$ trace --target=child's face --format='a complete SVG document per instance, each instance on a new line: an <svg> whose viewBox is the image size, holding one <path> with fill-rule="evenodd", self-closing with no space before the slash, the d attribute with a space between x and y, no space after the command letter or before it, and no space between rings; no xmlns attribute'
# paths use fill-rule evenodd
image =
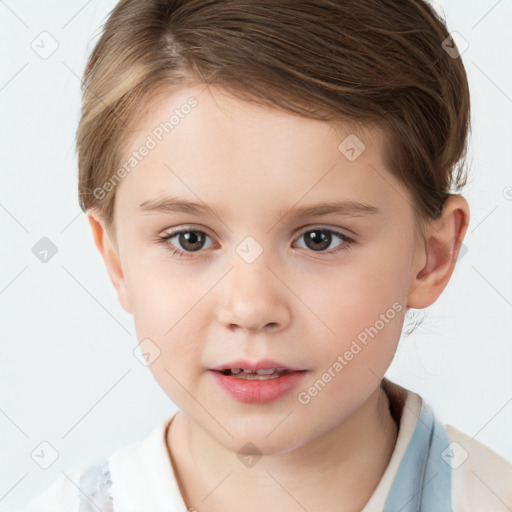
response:
<svg viewBox="0 0 512 512"><path fill-rule="evenodd" d="M250 440L264 453L286 451L316 438L342 422L368 399L378 386L395 353L414 279L426 260L414 235L412 200L406 189L383 167L381 142L376 131L371 139L360 136L367 149L352 162L338 147L352 131L337 131L329 124L254 105L224 95L220 89L203 86L182 91L152 105L130 145L125 161L151 137L158 143L116 187L115 220L119 257L119 292L124 308L133 314L138 340L151 339L161 352L149 367L165 392L186 414L220 442L236 451ZM236 399L218 384L219 375L210 369L241 360L256 362L266 358L303 371L292 388L280 396L272 382L263 403L247 403L247 394ZM289 209L351 200L372 206L379 212L348 215L295 216ZM219 216L183 211L145 211L139 206L172 197L213 208ZM198 102L159 143L152 133L193 95ZM177 236L162 242L158 238L179 229L193 231L188 238ZM327 230L338 232L354 240L351 245ZM190 251L184 258L172 253L173 248ZM144 342L151 359L157 354L151 344ZM253 389L258 383L236 380ZM316 392L310 389L320 379Z"/></svg>

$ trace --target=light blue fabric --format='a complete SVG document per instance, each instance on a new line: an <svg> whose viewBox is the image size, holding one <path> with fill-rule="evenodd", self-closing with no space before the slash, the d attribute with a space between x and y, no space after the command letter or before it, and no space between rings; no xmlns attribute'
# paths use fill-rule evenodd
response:
<svg viewBox="0 0 512 512"><path fill-rule="evenodd" d="M436 420L429 405L423 401L418 421L399 468L384 507L384 512L451 512L451 467L442 457L442 452L449 446L449 440L444 426Z"/></svg>

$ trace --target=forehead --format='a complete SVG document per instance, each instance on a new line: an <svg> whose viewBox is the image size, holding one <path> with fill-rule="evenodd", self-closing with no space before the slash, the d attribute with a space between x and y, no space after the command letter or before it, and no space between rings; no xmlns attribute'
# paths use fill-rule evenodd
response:
<svg viewBox="0 0 512 512"><path fill-rule="evenodd" d="M193 200L202 199L217 203L227 202L242 207L249 205L284 208L303 200L338 200L344 198L386 208L399 201L408 203L408 194L384 166L383 155L385 139L379 130L354 130L353 126L341 123L334 124L308 118L239 99L216 87L199 85L157 96L147 106L130 137L122 158L124 164L136 153L140 153L132 171L118 186L117 193L129 198L134 205L168 194L186 196Z"/></svg>

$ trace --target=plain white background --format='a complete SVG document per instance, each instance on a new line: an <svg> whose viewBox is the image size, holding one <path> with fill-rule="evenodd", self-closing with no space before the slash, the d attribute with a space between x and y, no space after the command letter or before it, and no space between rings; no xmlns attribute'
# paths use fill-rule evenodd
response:
<svg viewBox="0 0 512 512"><path fill-rule="evenodd" d="M77 170L74 139L80 108L80 77L101 24L116 2L95 0L51 1L44 2L0 0L0 31L4 35L0 59L1 157L0 224L2 232L0 276L1 376L0 425L1 429L0 510L6 512L22 506L68 468L82 465L147 436L157 423L177 410L133 353L137 343L131 316L122 311L77 200ZM509 0L444 0L435 4L446 15L449 31L456 31L470 44L462 56L469 77L473 106L470 181L464 193L470 204L471 220L465 243L468 251L460 260L445 293L429 310L423 323L409 338L404 336L387 377L421 394L433 407L437 417L481 441L512 462L512 265L512 175L510 162L512 98L511 40L512 4ZM43 264L31 250L42 237L50 238L58 252ZM30 454L44 453L39 462L50 463L53 450L41 442L48 442L59 456L46 470L36 463Z"/></svg>

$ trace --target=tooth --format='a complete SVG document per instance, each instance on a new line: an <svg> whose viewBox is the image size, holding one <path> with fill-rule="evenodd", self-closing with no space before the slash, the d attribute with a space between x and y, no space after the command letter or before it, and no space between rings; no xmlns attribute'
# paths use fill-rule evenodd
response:
<svg viewBox="0 0 512 512"><path fill-rule="evenodd" d="M267 380L276 379L280 377L280 375L276 373L275 373L271 375L259 375L255 373L246 373L242 372L241 374L236 376L238 379L253 380Z"/></svg>
<svg viewBox="0 0 512 512"><path fill-rule="evenodd" d="M231 369L231 373L235 375L239 374L242 370L239 368L234 368L236 369Z"/></svg>
<svg viewBox="0 0 512 512"><path fill-rule="evenodd" d="M273 373L274 373L275 369L271 368L273 369L264 369L256 370L256 374L261 375L269 375Z"/></svg>

